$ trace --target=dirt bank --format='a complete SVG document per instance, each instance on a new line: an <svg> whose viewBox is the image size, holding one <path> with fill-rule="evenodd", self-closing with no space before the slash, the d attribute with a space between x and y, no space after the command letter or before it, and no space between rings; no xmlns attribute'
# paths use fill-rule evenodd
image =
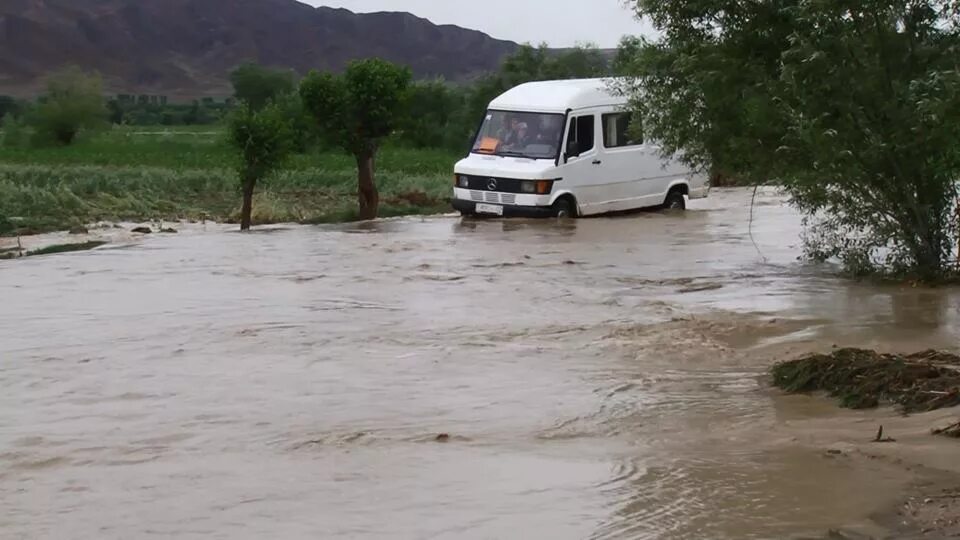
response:
<svg viewBox="0 0 960 540"><path fill-rule="evenodd" d="M791 422L781 426L781 432L793 443L824 448L827 456L834 459L879 461L899 467L915 476L902 500L875 515L875 520L891 531L898 538L944 537L960 535L960 462L956 458L960 447L956 437L960 407L958 403L958 369L960 358L948 352L930 350L920 353L905 355L858 349L839 349L826 354L812 354L777 364L772 369L773 384L789 392L809 395L782 399L835 400L839 406L855 409L875 409L881 405L885 407L866 415ZM830 398L813 396L808 393L828 394ZM934 435L950 435L953 440Z"/></svg>

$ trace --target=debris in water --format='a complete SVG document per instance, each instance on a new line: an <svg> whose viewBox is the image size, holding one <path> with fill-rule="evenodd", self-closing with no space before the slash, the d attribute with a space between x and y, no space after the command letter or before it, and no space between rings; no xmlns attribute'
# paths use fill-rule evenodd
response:
<svg viewBox="0 0 960 540"><path fill-rule="evenodd" d="M949 437L954 438L960 438L960 422L949 425L949 426L933 430L933 435L940 435Z"/></svg>
<svg viewBox="0 0 960 540"><path fill-rule="evenodd" d="M161 233L170 234L177 234L178 232L176 229L167 227L169 228L161 228L159 232Z"/></svg>
<svg viewBox="0 0 960 540"><path fill-rule="evenodd" d="M79 225L69 228L68 233L72 235L80 235L89 233L88 229L85 226Z"/></svg>
<svg viewBox="0 0 960 540"><path fill-rule="evenodd" d="M141 227L136 227L132 229L131 230L132 233L149 234L153 232L149 227L139 226Z"/></svg>
<svg viewBox="0 0 960 540"><path fill-rule="evenodd" d="M104 245L108 242L102 241L89 241L82 243L60 244L51 245L28 252L27 256L49 255L52 254L90 250Z"/></svg>
<svg viewBox="0 0 960 540"><path fill-rule="evenodd" d="M884 438L884 432L883 427L884 426L880 425L878 432L875 438L872 442L879 443L889 443L896 442L896 439L889 437Z"/></svg>
<svg viewBox="0 0 960 540"><path fill-rule="evenodd" d="M896 404L906 413L928 411L960 405L960 357L946 352L930 351L909 355L881 354L874 351L848 348L835 350L829 354L813 354L799 359L776 364L772 370L774 385L789 392L798 393L825 391L831 396L840 398L842 407L857 409L872 408L884 403Z"/></svg>
<svg viewBox="0 0 960 540"><path fill-rule="evenodd" d="M716 290L723 288L723 285L718 283L708 283L710 284L705 284L693 286L688 287L679 289L676 292L679 294L683 294Z"/></svg>
<svg viewBox="0 0 960 540"><path fill-rule="evenodd" d="M435 441L438 442L449 442L451 436L447 433L440 433L435 437Z"/></svg>

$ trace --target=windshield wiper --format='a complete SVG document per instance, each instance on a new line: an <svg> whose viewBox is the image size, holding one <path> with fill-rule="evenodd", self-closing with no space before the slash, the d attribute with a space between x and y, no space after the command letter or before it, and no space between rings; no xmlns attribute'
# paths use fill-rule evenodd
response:
<svg viewBox="0 0 960 540"><path fill-rule="evenodd" d="M520 152L510 151L499 151L496 155L507 157L515 157L529 159L538 159L535 157L533 157Z"/></svg>

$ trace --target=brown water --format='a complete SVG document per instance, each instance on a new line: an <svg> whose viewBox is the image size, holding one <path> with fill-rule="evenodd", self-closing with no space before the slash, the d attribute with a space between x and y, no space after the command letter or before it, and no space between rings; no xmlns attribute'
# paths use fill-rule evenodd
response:
<svg viewBox="0 0 960 540"><path fill-rule="evenodd" d="M799 220L774 193L761 194L755 213L756 250L747 234L749 191L718 191L683 215L650 214L574 221L463 221L458 218L407 219L349 226L272 228L244 236L212 225L123 247L0 263L0 537L5 538L576 538L781 538L839 527L876 532L870 514L895 501L910 478L885 467L824 458L822 451L793 444L778 427L788 419L843 414L810 399L784 398L769 390L762 374L781 355L842 344L912 348L956 344L960 293L856 285L797 263Z"/></svg>

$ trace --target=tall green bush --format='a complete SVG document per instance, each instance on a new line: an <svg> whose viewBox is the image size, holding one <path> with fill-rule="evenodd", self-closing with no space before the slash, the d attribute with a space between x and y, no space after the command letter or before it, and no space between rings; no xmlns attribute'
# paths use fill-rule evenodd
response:
<svg viewBox="0 0 960 540"><path fill-rule="evenodd" d="M52 75L48 80L47 91L29 117L29 122L34 129L34 141L38 144L70 145L74 141L82 129L93 130L102 128L107 125L108 112L102 96L102 82L99 75L86 73L76 67L63 70Z"/></svg>

